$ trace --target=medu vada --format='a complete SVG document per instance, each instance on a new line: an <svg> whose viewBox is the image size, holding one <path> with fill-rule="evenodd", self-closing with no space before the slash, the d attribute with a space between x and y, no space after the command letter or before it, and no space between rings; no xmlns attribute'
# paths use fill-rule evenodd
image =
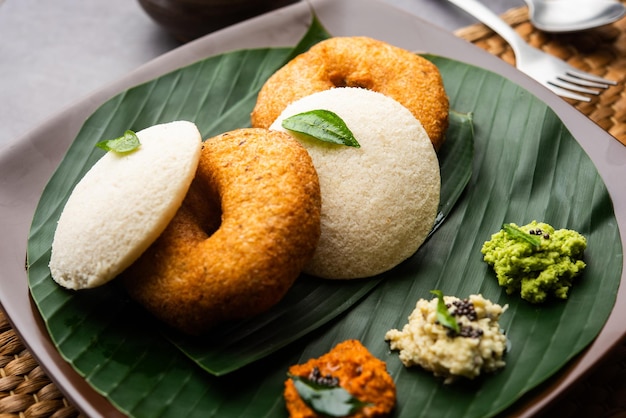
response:
<svg viewBox="0 0 626 418"><path fill-rule="evenodd" d="M407 50L367 37L335 37L320 42L293 59L271 76L260 90L255 107L251 114L252 127L269 127L289 103L316 92L336 87L359 87L377 91L394 99L409 109L424 127L436 150L440 148L444 140L448 124L449 103L438 68L428 60Z"/></svg>
<svg viewBox="0 0 626 418"><path fill-rule="evenodd" d="M265 311L282 299L312 256L319 238L321 201L318 177L307 151L287 134L263 129L245 128L223 133L204 142L196 175L180 208L163 233L143 255L122 274L122 281L130 296L163 322L187 334L199 335L226 321L251 317Z"/></svg>

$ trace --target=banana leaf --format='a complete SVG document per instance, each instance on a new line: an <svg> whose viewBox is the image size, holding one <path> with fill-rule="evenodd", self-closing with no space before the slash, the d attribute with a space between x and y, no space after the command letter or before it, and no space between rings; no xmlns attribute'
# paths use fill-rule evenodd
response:
<svg viewBox="0 0 626 418"><path fill-rule="evenodd" d="M281 391L288 366L325 353L341 340L359 338L372 353L385 361L398 389L397 416L483 417L498 414L563 367L596 337L611 311L621 275L622 251L610 196L590 160L558 118L544 103L504 78L484 70L441 57L428 56L440 68L452 106L461 133L454 138L474 138L472 168L448 177L462 183L465 173L471 173L467 189L442 180L459 198L443 223L415 255L382 278L348 286L376 285L357 296L354 288L347 292L354 298L350 306L281 347L244 366L212 375L199 366L202 352L182 352L160 326L114 285L77 294L60 289L52 282L47 266L55 223L73 185L101 155L92 145L100 139L113 138L120 132L174 119L196 120L204 136L247 125L255 93L266 78L297 50L288 48L238 51L210 58L127 91L109 100L87 121L44 192L34 218L28 245L29 284L33 298L59 351L95 390L107 397L118 409L131 416L286 417ZM484 376L475 381L448 386L424 371L404 368L383 338L387 329L402 327L418 299L429 297L429 291L436 288L459 297L478 292L498 303L510 305L501 322L511 342L506 368L497 374ZM588 238L587 269L567 300L535 306L502 292L479 252L483 242L505 222L521 223L535 219L578 230ZM464 158L455 151L441 157L442 168ZM314 24L306 39L319 39L325 36ZM299 317L290 316L274 325L287 327Z"/></svg>

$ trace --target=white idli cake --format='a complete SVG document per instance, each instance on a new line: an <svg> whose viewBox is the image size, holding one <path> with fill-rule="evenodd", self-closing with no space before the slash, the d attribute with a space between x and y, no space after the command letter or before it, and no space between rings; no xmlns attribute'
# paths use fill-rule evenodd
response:
<svg viewBox="0 0 626 418"><path fill-rule="evenodd" d="M270 129L287 131L281 126L283 119L304 112L321 109L336 113L347 124L361 148L332 144L291 132L309 151L319 176L322 199L321 226L321 237L313 259L305 269L308 274L331 279L348 279L369 277L389 270L408 258L421 246L433 226L438 209L440 192L440 176L438 159L431 142L420 122L402 105L387 96L370 90L358 88L335 88L307 96L289 105L272 125Z"/></svg>
<svg viewBox="0 0 626 418"><path fill-rule="evenodd" d="M108 282L135 261L164 230L180 206L194 177L199 160L202 141L199 131L193 123L185 121L178 121L153 126L136 133L141 145L130 153L107 152L86 174L75 187L66 204L58 222L52 246L50 268L53 279L62 286L72 289L92 288Z"/></svg>

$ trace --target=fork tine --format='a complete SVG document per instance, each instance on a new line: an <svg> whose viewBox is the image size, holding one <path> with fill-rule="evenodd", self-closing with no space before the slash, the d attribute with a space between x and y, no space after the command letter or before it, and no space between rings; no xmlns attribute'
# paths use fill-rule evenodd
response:
<svg viewBox="0 0 626 418"><path fill-rule="evenodd" d="M600 90L592 90L588 88L604 89L612 85L618 85L615 81L605 79L576 69L563 60L530 45L510 26L489 8L477 0L448 0L491 28L510 44L516 57L515 64L518 69L547 87L555 93L560 96L576 100L588 102L590 98L576 93L592 94L596 95L600 94Z"/></svg>
<svg viewBox="0 0 626 418"><path fill-rule="evenodd" d="M605 83L602 83L594 81L589 81L578 77L574 77L569 75L564 75L557 77L561 80L573 83L581 86L601 88L605 89L609 87L609 84Z"/></svg>
<svg viewBox="0 0 626 418"><path fill-rule="evenodd" d="M583 80L592 81L604 84L611 85L615 85L619 84L615 81L606 79L586 72L575 69L571 69L567 71L568 74Z"/></svg>
<svg viewBox="0 0 626 418"><path fill-rule="evenodd" d="M561 88L582 93L598 95L600 91L589 89L585 87L570 83L559 79L560 77L555 80L548 81L548 83Z"/></svg>
<svg viewBox="0 0 626 418"><path fill-rule="evenodd" d="M590 102L591 99L588 97L574 93L573 92L551 84L548 84L547 87L559 96L572 99L575 100L587 102Z"/></svg>

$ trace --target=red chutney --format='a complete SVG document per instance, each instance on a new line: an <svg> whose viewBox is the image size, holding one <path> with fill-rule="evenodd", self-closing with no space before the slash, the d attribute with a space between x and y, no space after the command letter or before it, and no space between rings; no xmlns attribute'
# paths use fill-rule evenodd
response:
<svg viewBox="0 0 626 418"><path fill-rule="evenodd" d="M371 404L348 416L354 418L387 417L394 408L396 400L396 390L394 381L387 371L385 362L374 357L358 340L347 340L337 345L329 352L316 359L311 359L304 364L291 366L289 370L290 375L308 378L317 367L321 376L330 376L339 380L339 385L360 401ZM291 418L320 418L324 416L317 413L307 406L300 397L291 377L285 383L284 395L287 409Z"/></svg>

